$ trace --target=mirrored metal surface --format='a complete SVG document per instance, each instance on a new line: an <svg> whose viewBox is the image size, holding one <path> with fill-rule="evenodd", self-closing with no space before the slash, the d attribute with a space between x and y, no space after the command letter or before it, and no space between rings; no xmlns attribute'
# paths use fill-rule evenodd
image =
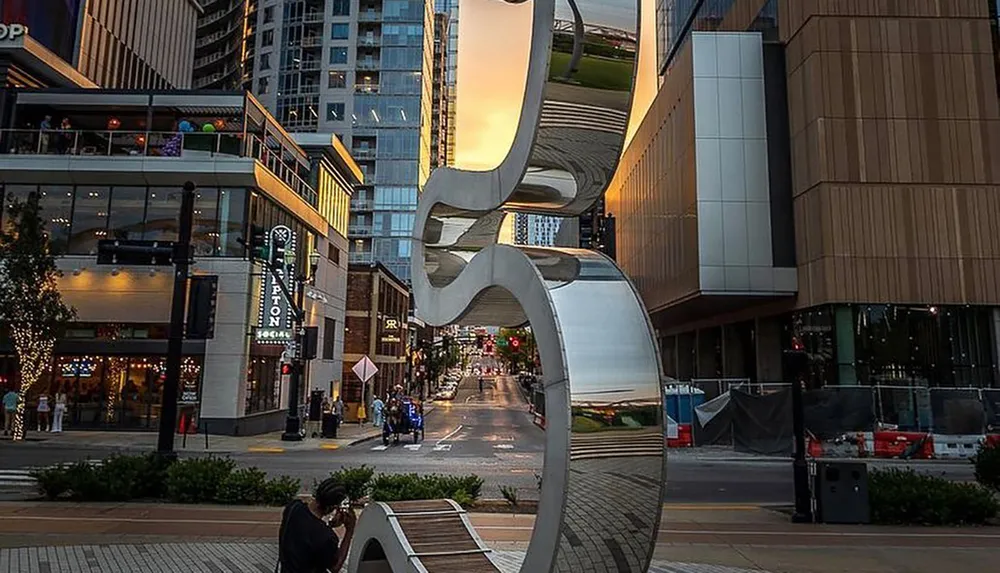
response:
<svg viewBox="0 0 1000 573"><path fill-rule="evenodd" d="M433 173L420 200L414 232L413 285L417 314L429 324L531 325L539 348L546 391L547 439L539 513L522 571L531 573L583 571L646 572L655 544L665 480L664 447L659 362L654 335L638 293L612 261L593 251L497 245L497 237L505 215L514 211L569 217L590 209L606 190L618 163L627 130L637 56L639 0L532 0L532 35L524 99L515 138L506 159L493 171L474 172L443 168Z"/></svg>

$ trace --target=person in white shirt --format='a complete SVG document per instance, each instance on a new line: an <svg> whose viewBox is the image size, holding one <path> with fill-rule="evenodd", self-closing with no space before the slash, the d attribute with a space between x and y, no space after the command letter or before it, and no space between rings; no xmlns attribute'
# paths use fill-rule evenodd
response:
<svg viewBox="0 0 1000 573"><path fill-rule="evenodd" d="M39 394L37 408L38 420L37 431L42 432L50 431L49 430L50 421L49 416L51 408L49 402L49 398L47 394L44 393L40 395Z"/></svg>
<svg viewBox="0 0 1000 573"><path fill-rule="evenodd" d="M55 394L55 402L51 432L56 433L62 433L63 429L63 420L67 404L67 395L60 391Z"/></svg>

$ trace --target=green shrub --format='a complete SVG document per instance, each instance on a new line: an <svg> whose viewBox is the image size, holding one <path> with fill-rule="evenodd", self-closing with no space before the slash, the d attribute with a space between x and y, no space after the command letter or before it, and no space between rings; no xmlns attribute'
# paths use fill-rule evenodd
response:
<svg viewBox="0 0 1000 573"><path fill-rule="evenodd" d="M415 474L380 474L371 481L371 500L384 502L422 500L449 498L459 502L465 501L467 506L479 498L483 482L478 476L450 476L430 475L422 476Z"/></svg>
<svg viewBox="0 0 1000 573"><path fill-rule="evenodd" d="M262 503L271 506L285 506L298 496L301 488L301 484L300 480L284 476L267 481L264 491Z"/></svg>
<svg viewBox="0 0 1000 573"><path fill-rule="evenodd" d="M872 521L879 524L944 525L983 524L995 517L1000 507L992 492L976 484L956 483L937 477L919 474L911 470L890 469L886 470L872 470L869 474L869 487Z"/></svg>
<svg viewBox="0 0 1000 573"><path fill-rule="evenodd" d="M167 470L166 487L166 496L170 501L178 503L202 503L216 501L220 485L225 481L235 468L235 462L229 459L212 457L206 457L181 460L171 465Z"/></svg>
<svg viewBox="0 0 1000 573"><path fill-rule="evenodd" d="M137 499L159 498L163 495L168 468L172 462L167 458L154 453L142 455L113 455L104 460L101 466L94 468L94 473L104 489L102 497L107 501L125 501Z"/></svg>
<svg viewBox="0 0 1000 573"><path fill-rule="evenodd" d="M56 500L67 494L69 494L73 486L68 466L56 466L56 467L34 470L28 474L36 480L36 486L40 494L49 500Z"/></svg>
<svg viewBox="0 0 1000 573"><path fill-rule="evenodd" d="M356 502L368 495L371 481L374 474L374 468L365 465L354 468L343 468L333 473L329 476L336 480L344 486L351 502Z"/></svg>
<svg viewBox="0 0 1000 573"><path fill-rule="evenodd" d="M263 502L267 489L268 482L265 472L255 468L243 468L231 472L219 485L215 501L223 504L246 505L255 505Z"/></svg>
<svg viewBox="0 0 1000 573"><path fill-rule="evenodd" d="M1000 492L1000 443L987 444L983 443L972 460L975 467L975 475L977 482L981 485L994 491Z"/></svg>

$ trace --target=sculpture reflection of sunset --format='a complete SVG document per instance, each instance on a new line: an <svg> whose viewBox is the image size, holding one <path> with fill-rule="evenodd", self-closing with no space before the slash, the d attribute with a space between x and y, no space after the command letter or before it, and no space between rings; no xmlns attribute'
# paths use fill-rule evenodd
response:
<svg viewBox="0 0 1000 573"><path fill-rule="evenodd" d="M488 170L498 165L508 151L514 136L523 95L533 4L529 2L519 5L511 5L498 0L461 0L458 78L456 157L457 168L473 170ZM643 16L638 81L629 130L630 137L656 94L655 49L655 0L643 0ZM609 25L625 28L628 23L620 18L616 5L622 0L578 0L586 15L596 15L607 19ZM556 19L566 18L569 10L566 0L557 0Z"/></svg>

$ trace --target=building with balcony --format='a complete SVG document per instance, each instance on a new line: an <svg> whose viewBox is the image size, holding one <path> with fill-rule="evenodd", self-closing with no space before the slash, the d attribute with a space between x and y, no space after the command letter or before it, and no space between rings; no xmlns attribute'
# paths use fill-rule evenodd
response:
<svg viewBox="0 0 1000 573"><path fill-rule="evenodd" d="M311 388L337 393L341 376L347 271L347 213L353 188L361 183L359 170L344 146L329 135L325 148L299 146L252 95L183 91L11 90L12 112L0 132L0 184L4 206L39 192L53 252L58 255L60 292L79 315L56 345L54 360L37 388L52 395L59 389L69 394L68 427L156 429L158 423L173 275L171 268L96 264L97 243L103 239L177 241L181 188L186 180L198 185L193 236L194 276L217 276L218 294L213 338L184 341L183 411L211 433L247 435L281 429L290 397L279 367L286 342L292 338L288 303L265 296L262 265L248 261L241 241L251 223L267 229L286 226L293 238L290 259L298 276L307 276L311 252L320 254L318 268L305 288L306 325L319 327L318 357L309 364L299 403ZM0 339L0 377L16 385L16 369L9 342ZM36 128L44 116L70 118L73 130L47 131ZM280 316L277 326L263 319Z"/></svg>
<svg viewBox="0 0 1000 573"><path fill-rule="evenodd" d="M203 12L198 19L194 54L193 85L194 89L215 90L237 90L244 86L244 61L248 56L252 59L252 53L247 53L252 41L251 30L255 24L257 0L198 0Z"/></svg>
<svg viewBox="0 0 1000 573"><path fill-rule="evenodd" d="M448 56L448 46L450 22L448 13L435 12L434 17L434 43L432 77L431 146L431 169L447 165L448 157L449 115Z"/></svg>
<svg viewBox="0 0 1000 573"><path fill-rule="evenodd" d="M259 99L291 133L336 134L352 152L365 176L365 184L355 192L356 205L368 210L353 210L349 227L350 259L355 262L379 261L405 281L409 278L410 234L419 191L430 170L431 152L433 7L430 0L279 0L261 4L255 12L253 42L252 88Z"/></svg>
<svg viewBox="0 0 1000 573"><path fill-rule="evenodd" d="M0 23L21 24L25 30L22 36L0 40L0 84L31 87L68 86L143 89L187 88L191 86L195 46L195 31L201 8L195 0L4 0L0 5Z"/></svg>
<svg viewBox="0 0 1000 573"><path fill-rule="evenodd" d="M457 80L460 0L435 0L435 14L447 14L447 33L441 40L445 44L442 48L447 54L445 66L445 84L447 104L447 133L444 146L445 152L445 161L443 165L453 166L455 161L455 153L457 126Z"/></svg>
<svg viewBox="0 0 1000 573"><path fill-rule="evenodd" d="M661 342L665 373L676 378L747 378L766 382L805 378L811 385L997 386L1000 330L1000 245L995 239L1000 206L994 199L1000 188L1000 104L997 63L1000 59L996 1L884 2L873 0L659 0L657 14L661 81L659 92L625 153L607 197L607 209L617 218L617 260L642 294ZM807 370L791 372L782 361L783 351L801 348L809 355Z"/></svg>

